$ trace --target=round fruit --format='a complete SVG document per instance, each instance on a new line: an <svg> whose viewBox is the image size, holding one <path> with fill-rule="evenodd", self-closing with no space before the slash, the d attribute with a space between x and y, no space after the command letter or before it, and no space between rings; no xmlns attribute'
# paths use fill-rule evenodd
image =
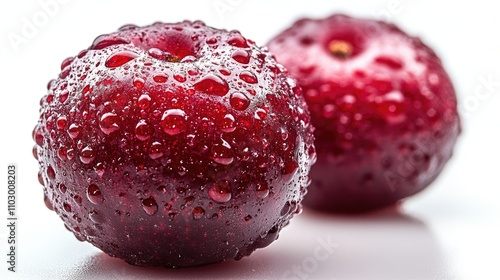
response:
<svg viewBox="0 0 500 280"><path fill-rule="evenodd" d="M86 240L110 255L121 258L133 265L177 267L195 266L241 258L274 241L279 232L300 209L300 203L307 186L310 166L315 157L309 114L299 88L272 56L236 31L229 32L208 27L201 22L184 22L173 24L158 23L144 27L128 25L114 33L97 37L91 47L64 61L58 78L48 83L48 94L42 98L40 118L33 135L36 144L34 153L40 164L39 178L44 187L46 205L60 216L68 229L80 240Z"/></svg>
<svg viewBox="0 0 500 280"><path fill-rule="evenodd" d="M311 171L312 182L305 204L319 210L346 212L366 211L387 206L422 190L436 178L452 154L452 150L460 131L460 125L454 88L439 59L434 52L417 38L409 36L394 25L385 22L353 18L343 15L334 15L325 19L302 19L277 36L268 45L270 50L300 83L310 110L315 132L318 161Z"/></svg>

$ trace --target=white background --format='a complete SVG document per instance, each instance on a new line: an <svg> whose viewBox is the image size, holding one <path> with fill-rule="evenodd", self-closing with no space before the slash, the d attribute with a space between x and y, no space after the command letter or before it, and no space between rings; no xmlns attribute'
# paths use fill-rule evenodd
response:
<svg viewBox="0 0 500 280"><path fill-rule="evenodd" d="M339 1L251 1L247 0L161 1L61 1L42 0L38 1L2 1L0 5L0 186L0 279L187 279L191 278L216 279L386 279L499 279L500 245L500 185L499 181L500 153L500 34L500 8L497 1L428 1L421 0ZM191 269L173 270L134 267L105 255L89 244L79 242L64 227L57 215L44 207L42 189L37 180L37 163L33 158L31 133L38 117L39 99L44 95L47 82L58 75L61 61L89 46L97 35L113 31L127 23L144 25L159 21L171 22L200 19L215 27L240 30L244 35L262 45L283 28L302 16L323 17L335 12L344 12L352 15L388 19L397 23L410 34L418 35L440 55L456 86L463 119L463 132L455 149L455 153L442 175L427 190L405 202L400 213L388 212L351 217L320 214L307 209L282 231L279 239L269 247L257 251L250 257L217 265ZM10 162L18 165L18 261L16 274L7 271L6 184L7 166ZM335 248L319 261L314 253L322 244L320 240L336 243ZM51 12L44 11L40 3L56 2ZM27 22L35 23L36 30L22 34ZM21 44L12 44L13 35L24 37Z"/></svg>

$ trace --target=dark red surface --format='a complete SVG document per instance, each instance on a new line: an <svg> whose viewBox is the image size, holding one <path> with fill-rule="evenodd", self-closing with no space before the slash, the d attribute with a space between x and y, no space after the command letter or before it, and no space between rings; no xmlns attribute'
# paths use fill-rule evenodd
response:
<svg viewBox="0 0 500 280"><path fill-rule="evenodd" d="M220 262L227 259L239 259L274 241L279 232L300 209L300 203L309 182L308 173L315 156L310 120L300 89L270 54L243 37L238 32L213 29L200 22L185 22L176 24L157 23L146 27L126 26L112 34L99 36L90 48L63 62L59 78L48 83L48 94L41 99L40 119L32 135L37 145L33 152L40 164L40 178L46 196L45 203L61 217L67 227L80 240L86 240L109 254L136 265L180 267Z"/></svg>
<svg viewBox="0 0 500 280"><path fill-rule="evenodd" d="M298 81L302 88L310 110L315 132L318 160L311 170L312 182L304 204L317 209L340 212L356 212L370 210L386 206L420 191L430 184L441 171L451 155L456 139L460 132L460 125L454 88L439 59L434 52L417 38L409 36L394 25L377 21L352 18L344 15L334 15L324 19L307 19L299 20L268 43L270 50ZM349 52L339 52L331 46L332 42L341 42L349 47Z"/></svg>

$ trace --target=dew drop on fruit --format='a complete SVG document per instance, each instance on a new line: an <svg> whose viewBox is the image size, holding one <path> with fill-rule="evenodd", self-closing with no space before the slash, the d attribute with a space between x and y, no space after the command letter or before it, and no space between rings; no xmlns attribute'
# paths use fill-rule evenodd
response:
<svg viewBox="0 0 500 280"><path fill-rule="evenodd" d="M67 188L64 184L60 184L62 185L59 185L59 189L61 192L62 193L66 193L67 189Z"/></svg>
<svg viewBox="0 0 500 280"><path fill-rule="evenodd" d="M80 154L80 159L82 163L87 164L91 163L95 158L95 153L91 148L87 146L88 147L83 148L83 149Z"/></svg>
<svg viewBox="0 0 500 280"><path fill-rule="evenodd" d="M54 169L49 165L47 169L47 175L49 179L54 180L56 176Z"/></svg>
<svg viewBox="0 0 500 280"><path fill-rule="evenodd" d="M234 35L228 40L228 44L234 46L238 47L243 48L249 47L246 40L243 36L239 35Z"/></svg>
<svg viewBox="0 0 500 280"><path fill-rule="evenodd" d="M298 164L295 160L291 159L289 159L285 161L285 164L282 170L282 177L285 182L290 182L296 173L298 169Z"/></svg>
<svg viewBox="0 0 500 280"><path fill-rule="evenodd" d="M88 186L86 194L87 194L87 197L90 202L96 205L101 204L103 203L104 199L102 195L101 191L97 185L93 184L92 184Z"/></svg>
<svg viewBox="0 0 500 280"><path fill-rule="evenodd" d="M120 52L113 54L109 57L107 59L105 62L105 66L109 68L115 68L121 66L130 61L138 57L138 54L130 51L120 51Z"/></svg>
<svg viewBox="0 0 500 280"><path fill-rule="evenodd" d="M67 120L66 117L62 116L58 118L56 122L57 128L61 130L66 128L67 124Z"/></svg>
<svg viewBox="0 0 500 280"><path fill-rule="evenodd" d="M145 93L140 96L138 100L138 104L139 108L144 109L146 109L150 107L151 101L151 97L147 94Z"/></svg>
<svg viewBox="0 0 500 280"><path fill-rule="evenodd" d="M140 120L137 124L135 128L135 134L136 138L142 141L146 140L150 137L152 133L152 129L150 125L144 120Z"/></svg>
<svg viewBox="0 0 500 280"><path fill-rule="evenodd" d="M198 220L202 218L204 216L205 212L205 210L201 207L195 207L192 212L193 218L194 220Z"/></svg>
<svg viewBox="0 0 500 280"><path fill-rule="evenodd" d="M70 204L69 204L65 202L64 204L63 202L63 209L67 212L71 212L72 209Z"/></svg>
<svg viewBox="0 0 500 280"><path fill-rule="evenodd" d="M213 159L214 162L224 165L228 165L232 163L234 159L233 156L233 151L231 150L231 146L227 142L223 140L223 143L214 145L212 149Z"/></svg>
<svg viewBox="0 0 500 280"><path fill-rule="evenodd" d="M61 62L61 66L60 69L63 70L73 62L74 58L75 57L69 57L65 59L64 59L62 63Z"/></svg>
<svg viewBox="0 0 500 280"><path fill-rule="evenodd" d="M72 160L73 159L75 155L75 151L72 149L68 149L66 155L67 155L67 159L70 160Z"/></svg>
<svg viewBox="0 0 500 280"><path fill-rule="evenodd" d="M38 154L38 149L36 145L34 145L32 149L32 153L33 157L37 160L39 159Z"/></svg>
<svg viewBox="0 0 500 280"><path fill-rule="evenodd" d="M101 131L108 135L117 130L120 128L118 123L120 119L119 118L115 113L108 112L108 113L103 114L101 118L99 123Z"/></svg>
<svg viewBox="0 0 500 280"><path fill-rule="evenodd" d="M47 196L48 195L44 194L44 201L45 205L49 210L53 211L54 209L52 204L50 200Z"/></svg>
<svg viewBox="0 0 500 280"><path fill-rule="evenodd" d="M222 131L228 133L235 131L236 127L235 123L235 119L233 115L231 114L226 114L218 123L219 127L221 130Z"/></svg>
<svg viewBox="0 0 500 280"><path fill-rule="evenodd" d="M166 61L167 59L167 55L161 50L157 48L150 48L148 51L148 55L149 55L154 58L159 60Z"/></svg>
<svg viewBox="0 0 500 280"><path fill-rule="evenodd" d="M147 215L153 215L157 212L158 208L158 206L154 198L152 197L150 197L142 200L142 206Z"/></svg>
<svg viewBox="0 0 500 280"><path fill-rule="evenodd" d="M90 220L91 220L95 223L103 223L105 221L103 216L99 213L95 211L90 211L88 217L89 215Z"/></svg>
<svg viewBox="0 0 500 280"><path fill-rule="evenodd" d="M59 100L62 104L63 103L67 100L69 93L67 90L63 90L60 94L59 96Z"/></svg>
<svg viewBox="0 0 500 280"><path fill-rule="evenodd" d="M231 188L228 182L224 180L216 183L209 189L209 197L214 201L218 203L224 203L228 202L231 198L232 194L231 193Z"/></svg>
<svg viewBox="0 0 500 280"><path fill-rule="evenodd" d="M135 86L138 89L142 89L144 86L144 80L141 78L135 78L133 81L134 88Z"/></svg>
<svg viewBox="0 0 500 280"><path fill-rule="evenodd" d="M194 84L194 88L198 91L211 95L222 96L226 95L229 90L229 86L225 80L217 76L212 74L208 74L199 80Z"/></svg>
<svg viewBox="0 0 500 280"><path fill-rule="evenodd" d="M186 81L186 77L183 75L179 74L175 74L174 77L175 80L181 83L185 82Z"/></svg>
<svg viewBox="0 0 500 280"><path fill-rule="evenodd" d="M105 34L97 37L94 41L90 48L90 49L95 50L102 49L113 45L124 44L129 44L130 42L129 40L115 35L109 36L111 35Z"/></svg>
<svg viewBox="0 0 500 280"><path fill-rule="evenodd" d="M157 159L163 156L163 145L159 142L153 142L149 150L149 155L151 159Z"/></svg>
<svg viewBox="0 0 500 280"><path fill-rule="evenodd" d="M257 183L256 190L256 196L260 199L266 198L269 194L269 189L268 185L266 181L261 181Z"/></svg>
<svg viewBox="0 0 500 280"><path fill-rule="evenodd" d="M154 81L158 83L165 83L168 79L169 78L165 75L161 75L161 74L159 75L155 75L153 78Z"/></svg>
<svg viewBox="0 0 500 280"><path fill-rule="evenodd" d="M254 84L258 82L258 80L256 76L252 72L248 71L244 71L239 75L240 79L241 79L247 83L252 84Z"/></svg>
<svg viewBox="0 0 500 280"><path fill-rule="evenodd" d="M241 111L247 109L250 104L250 100L247 96L242 93L238 92L234 92L236 93L231 94L230 101L231 106L235 109Z"/></svg>
<svg viewBox="0 0 500 280"><path fill-rule="evenodd" d="M250 60L250 55L247 51L243 50L237 50L232 54L232 58L236 61L243 64L248 64Z"/></svg>
<svg viewBox="0 0 500 280"><path fill-rule="evenodd" d="M43 136L39 128L40 127L36 127L33 133L33 137L35 141L38 146L42 146L43 142Z"/></svg>
<svg viewBox="0 0 500 280"><path fill-rule="evenodd" d="M186 114L183 110L179 109L170 109L165 111L161 119L160 125L165 133L171 135L175 135L180 133L184 131L187 125L187 118Z"/></svg>

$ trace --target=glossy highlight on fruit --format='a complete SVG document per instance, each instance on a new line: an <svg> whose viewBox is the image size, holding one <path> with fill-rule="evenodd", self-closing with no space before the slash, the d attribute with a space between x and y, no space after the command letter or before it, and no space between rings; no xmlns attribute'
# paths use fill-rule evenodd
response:
<svg viewBox="0 0 500 280"><path fill-rule="evenodd" d="M39 181L43 186L46 206L60 216L66 226L79 240L88 241L108 254L139 266L189 267L241 258L275 241L279 232L300 209L300 204L309 183L308 173L315 157L309 114L300 90L296 83L265 49L260 48L237 32L214 29L198 21L172 24L158 23L143 28L128 24L115 33L98 36L91 47L63 61L59 77L48 84L48 92L41 100L40 119L32 134L36 145L33 152L40 165Z"/></svg>
<svg viewBox="0 0 500 280"><path fill-rule="evenodd" d="M409 36L394 25L386 22L354 18L343 15L334 15L324 19L301 19L269 42L268 48L298 81L304 92L315 128L316 147L318 160L311 170L312 183L304 204L316 209L338 212L363 212L387 206L416 193L428 186L438 175L452 154L453 147L460 132L460 125L454 88L440 60L433 51L417 38Z"/></svg>

